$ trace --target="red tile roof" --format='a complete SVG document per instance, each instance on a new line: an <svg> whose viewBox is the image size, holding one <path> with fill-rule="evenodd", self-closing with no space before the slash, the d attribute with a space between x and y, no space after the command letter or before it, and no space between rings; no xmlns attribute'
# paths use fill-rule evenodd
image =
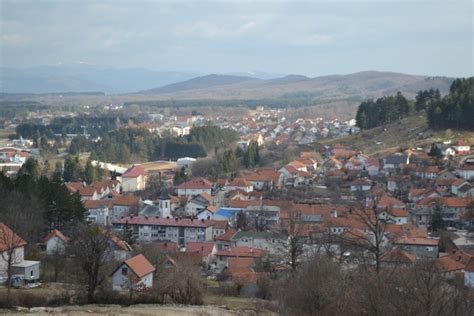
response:
<svg viewBox="0 0 474 316"><path fill-rule="evenodd" d="M395 241L394 243L397 244L413 245L428 246L438 246L439 242L439 240L435 239L422 238L418 237L411 237L403 236Z"/></svg>
<svg viewBox="0 0 474 316"><path fill-rule="evenodd" d="M199 178L201 179L194 179L181 184L176 188L179 189L201 189L205 190L212 189L213 185L211 182L205 179Z"/></svg>
<svg viewBox="0 0 474 316"><path fill-rule="evenodd" d="M232 229L229 229L223 234L215 237L214 239L217 241L231 241L231 240L236 234L237 233L236 230Z"/></svg>
<svg viewBox="0 0 474 316"><path fill-rule="evenodd" d="M27 245L27 242L25 241L11 230L9 227L2 223L0 223L0 252L6 251L10 249L15 248L21 247Z"/></svg>
<svg viewBox="0 0 474 316"><path fill-rule="evenodd" d="M141 278L155 271L156 270L151 263L147 260L143 254L140 254L136 256L126 260L124 262L135 274L136 275L140 278Z"/></svg>
<svg viewBox="0 0 474 316"><path fill-rule="evenodd" d="M263 256L268 252L262 249L246 247L231 247L229 248L222 249L217 252L217 256L232 257L261 257Z"/></svg>
<svg viewBox="0 0 474 316"><path fill-rule="evenodd" d="M79 192L80 195L83 196L92 196L97 192L95 188L90 186L86 186L88 187L83 187Z"/></svg>
<svg viewBox="0 0 474 316"><path fill-rule="evenodd" d="M445 256L438 259L438 263L441 268L443 272L447 272L458 271L462 270L466 267L462 263L457 261L453 259L449 256Z"/></svg>
<svg viewBox="0 0 474 316"><path fill-rule="evenodd" d="M247 187L252 186L252 183L251 183L244 178L235 178L231 183L226 186L244 187Z"/></svg>
<svg viewBox="0 0 474 316"><path fill-rule="evenodd" d="M139 166L134 166L130 168L121 176L124 177L138 177L141 175L147 175L147 171L143 168Z"/></svg>
<svg viewBox="0 0 474 316"><path fill-rule="evenodd" d="M114 205L127 206L138 206L140 203L140 199L138 196L130 195L120 195L116 197L114 201Z"/></svg>
<svg viewBox="0 0 474 316"><path fill-rule="evenodd" d="M416 260L416 256L401 249L397 248L393 248L382 256L381 260L383 261L381 262L396 263L403 263L407 264L414 263Z"/></svg>
<svg viewBox="0 0 474 316"><path fill-rule="evenodd" d="M196 253L200 254L202 258L209 256L214 248L214 243L212 242L188 242L186 246L186 252L195 253Z"/></svg>
<svg viewBox="0 0 474 316"><path fill-rule="evenodd" d="M205 228L213 225L213 221L207 220L203 220L183 218L184 219L172 218L169 219L165 218L152 217L144 216L131 216L125 217L120 219L113 222L115 224L124 224L127 222L132 225L156 225L165 226L182 227L186 227Z"/></svg>
<svg viewBox="0 0 474 316"><path fill-rule="evenodd" d="M84 188L84 184L81 182L67 182L69 183L65 183L66 188L72 193L74 193Z"/></svg>
<svg viewBox="0 0 474 316"><path fill-rule="evenodd" d="M45 243L53 237L56 236L58 237L65 242L66 242L70 239L63 234L63 233L56 229L55 229L47 235L44 239L44 241Z"/></svg>
<svg viewBox="0 0 474 316"><path fill-rule="evenodd" d="M87 201L83 201L84 208L89 209L87 210L94 209L98 209L103 207L107 207L108 209L112 209L113 207L114 202L111 200L85 200Z"/></svg>

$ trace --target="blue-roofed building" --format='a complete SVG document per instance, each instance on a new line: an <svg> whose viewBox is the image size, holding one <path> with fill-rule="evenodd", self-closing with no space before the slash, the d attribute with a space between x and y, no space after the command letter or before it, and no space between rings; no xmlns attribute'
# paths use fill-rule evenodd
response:
<svg viewBox="0 0 474 316"><path fill-rule="evenodd" d="M230 222L233 222L236 218L236 214L244 209L240 208L228 208L222 207L224 208L220 208L215 214L214 213L213 220L226 220Z"/></svg>

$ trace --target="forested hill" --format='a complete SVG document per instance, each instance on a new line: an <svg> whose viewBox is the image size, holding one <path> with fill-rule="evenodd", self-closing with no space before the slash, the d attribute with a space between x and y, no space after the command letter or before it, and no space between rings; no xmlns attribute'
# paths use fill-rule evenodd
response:
<svg viewBox="0 0 474 316"><path fill-rule="evenodd" d="M387 123L393 122L407 116L412 112L417 112L426 111L430 128L434 129L453 128L474 130L474 77L466 79L457 79L452 83L448 94L442 98L439 89L420 90L416 96L415 101L408 100L399 92L394 96L386 96L375 100L370 99L361 103L358 108L356 116L357 126L363 129L368 129L383 125Z"/></svg>
<svg viewBox="0 0 474 316"><path fill-rule="evenodd" d="M457 79L452 83L449 94L440 100L435 102L431 102L427 108L428 120L430 127L435 129L448 128L456 128L474 130L474 76L467 79Z"/></svg>

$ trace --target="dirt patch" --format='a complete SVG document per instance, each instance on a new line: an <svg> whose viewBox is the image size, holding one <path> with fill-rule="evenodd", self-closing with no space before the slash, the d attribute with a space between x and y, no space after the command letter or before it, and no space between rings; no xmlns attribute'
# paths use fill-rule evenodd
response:
<svg viewBox="0 0 474 316"><path fill-rule="evenodd" d="M38 315L100 315L151 315L174 316L192 316L196 315L203 316L217 316L221 315L225 316L236 315L244 315L244 313L237 311L228 310L224 308L216 306L183 306L161 305L137 305L128 307L124 307L117 305L85 305L83 306L47 307L42 307L32 308L28 310L20 310L16 312L8 312L9 315L31 314Z"/></svg>

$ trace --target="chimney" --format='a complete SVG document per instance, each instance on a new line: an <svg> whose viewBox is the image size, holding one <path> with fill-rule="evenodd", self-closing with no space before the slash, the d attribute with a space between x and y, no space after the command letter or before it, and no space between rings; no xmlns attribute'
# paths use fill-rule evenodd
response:
<svg viewBox="0 0 474 316"><path fill-rule="evenodd" d="M336 218L338 217L337 211L334 207L331 212L331 217Z"/></svg>
<svg viewBox="0 0 474 316"><path fill-rule="evenodd" d="M166 216L166 219L170 219L170 216Z"/></svg>
<svg viewBox="0 0 474 316"><path fill-rule="evenodd" d="M177 217L176 216L175 221L178 221L180 219Z"/></svg>
<svg viewBox="0 0 474 316"><path fill-rule="evenodd" d="M145 216L145 220L148 220L148 216Z"/></svg>

